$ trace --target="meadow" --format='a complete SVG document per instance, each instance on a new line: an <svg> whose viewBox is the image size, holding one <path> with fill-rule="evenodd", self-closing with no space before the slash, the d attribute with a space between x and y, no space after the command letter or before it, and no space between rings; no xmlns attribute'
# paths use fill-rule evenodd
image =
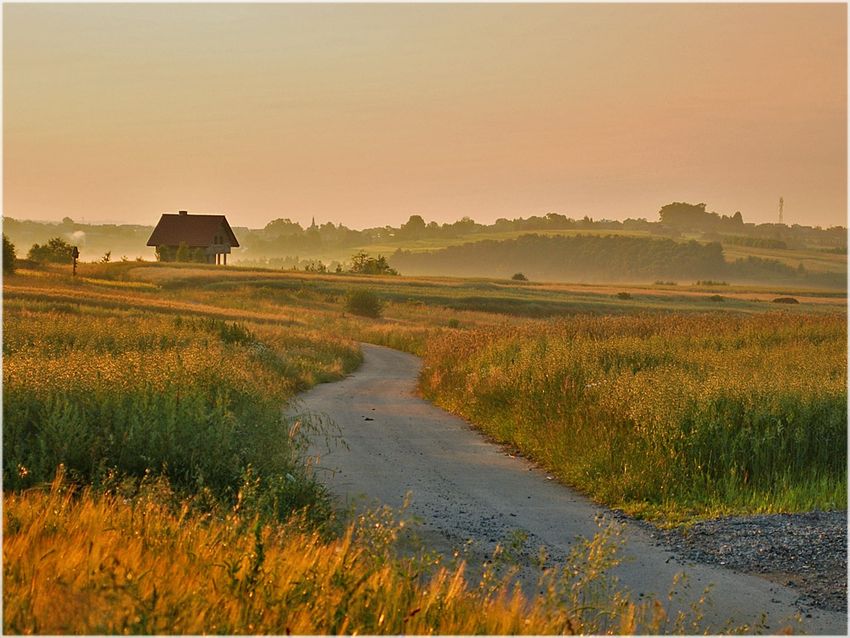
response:
<svg viewBox="0 0 850 638"><path fill-rule="evenodd" d="M846 322L844 316L796 316L770 314L750 316L686 315L575 318L534 326L457 332L429 341L420 383L426 397L473 422L491 436L537 460L565 481L604 503L667 525L698 517L738 513L803 511L846 508L847 396Z"/></svg>
<svg viewBox="0 0 850 638"><path fill-rule="evenodd" d="M606 633L683 631L688 618L668 618L656 603L636 604L607 585L605 571L614 550L605 533L575 553L563 568L542 571L541 595L528 600L505 577L487 571L480 581L467 576L462 561L449 564L423 553L404 559L393 548L402 528L387 512L351 522L337 518L303 451L308 436L336 436L320 419L286 420L281 408L309 386L339 378L360 365L358 340L387 345L425 356L420 389L436 403L465 417L492 437L524 451L567 483L609 504L665 524L721 513L846 508L846 300L833 292L730 286L574 286L488 280L342 276L132 263L82 264L75 280L60 267L21 271L3 281L4 628L7 632L88 633ZM346 294L366 288L383 300L383 318L369 319L345 311ZM779 307L769 301L778 294L797 294L801 304Z"/></svg>
<svg viewBox="0 0 850 638"><path fill-rule="evenodd" d="M638 604L608 589L605 573L615 549L603 535L577 553L566 566L541 572L543 594L530 600L512 585L509 566L472 580L460 559L448 564L422 550L402 558L394 547L404 525L387 512L372 513L351 522L336 516L322 486L314 480L304 450L308 437L326 436L333 445L334 431L309 414L286 420L281 409L301 390L352 371L361 361L356 341L318 328L334 315L351 334L370 334L367 321L291 305L286 315L274 314L270 305L246 312L184 299L150 284L102 278L104 268L93 268L75 281L57 269L20 273L5 280L3 383L4 509L4 631L10 633L593 633L683 626L685 617L667 619L659 605ZM377 340L405 339L403 329L393 339L380 326L370 329Z"/></svg>

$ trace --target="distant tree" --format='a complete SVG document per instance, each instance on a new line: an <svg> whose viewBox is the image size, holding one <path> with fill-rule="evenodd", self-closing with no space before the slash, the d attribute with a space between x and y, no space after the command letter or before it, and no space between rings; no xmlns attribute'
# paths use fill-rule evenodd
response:
<svg viewBox="0 0 850 638"><path fill-rule="evenodd" d="M287 218L283 219L278 218L270 222L265 226L264 231L271 235L280 237L284 236L299 235L303 234L303 229L298 223L294 222Z"/></svg>
<svg viewBox="0 0 850 638"><path fill-rule="evenodd" d="M16 265L16 250L14 245L3 232L3 252L2 257L4 274L11 274L14 272Z"/></svg>
<svg viewBox="0 0 850 638"><path fill-rule="evenodd" d="M62 224L67 225L72 225L74 224L74 220L67 216L62 219Z"/></svg>
<svg viewBox="0 0 850 638"><path fill-rule="evenodd" d="M362 251L352 256L352 265L350 272L359 274L382 275L399 275L398 271L390 267L385 257L381 255L375 258Z"/></svg>
<svg viewBox="0 0 850 638"><path fill-rule="evenodd" d="M422 236L427 226L423 218L419 215L411 215L406 223L401 226L400 231L403 236L411 238L418 238Z"/></svg>
<svg viewBox="0 0 850 638"><path fill-rule="evenodd" d="M53 237L45 245L34 244L31 248L28 254L28 258L34 261L45 263L70 263L73 247L64 240L59 237Z"/></svg>
<svg viewBox="0 0 850 638"><path fill-rule="evenodd" d="M697 205L681 202L676 202L662 206L659 212L660 221L666 225L681 228L704 228L709 225L712 218L712 214L707 212L705 203L695 204ZM719 219L719 216L713 213L713 217Z"/></svg>
<svg viewBox="0 0 850 638"><path fill-rule="evenodd" d="M106 251L100 261L102 263L109 263L111 258L111 251Z"/></svg>
<svg viewBox="0 0 850 638"><path fill-rule="evenodd" d="M517 281L528 281L527 277L523 274L523 273L519 272L514 274L511 278L512 280Z"/></svg>

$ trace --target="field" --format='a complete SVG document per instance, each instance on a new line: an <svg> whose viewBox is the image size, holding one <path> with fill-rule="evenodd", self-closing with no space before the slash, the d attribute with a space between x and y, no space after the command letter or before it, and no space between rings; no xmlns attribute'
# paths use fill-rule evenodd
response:
<svg viewBox="0 0 850 638"><path fill-rule="evenodd" d="M334 438L334 429L316 419L285 420L280 409L302 389L343 376L361 362L357 340L382 344L425 355L421 390L438 404L465 416L491 436L519 448L574 486L609 504L666 524L723 513L846 508L846 298L838 293L730 286L570 286L487 280L337 276L226 268L120 263L82 266L75 280L60 268L21 271L4 280L4 629L11 632L454 633L682 631L684 618L666 619L662 609L606 594L599 578L612 550L604 536L571 558L572 571L549 570L543 595L529 601L493 572L480 582L468 579L461 564L435 564L423 555L400 559L392 549L400 529L389 514L349 523L335 518L302 453L306 435ZM343 309L347 294L365 287L385 302L382 319L360 318ZM771 304L772 298L793 294L801 304Z"/></svg>
<svg viewBox="0 0 850 638"><path fill-rule="evenodd" d="M609 505L667 524L694 516L846 508L846 324L843 316L792 316L771 314L751 317L694 315L582 318L525 328L495 329L450 334L429 343L421 382L426 396L482 427L491 436L542 462L565 481Z"/></svg>

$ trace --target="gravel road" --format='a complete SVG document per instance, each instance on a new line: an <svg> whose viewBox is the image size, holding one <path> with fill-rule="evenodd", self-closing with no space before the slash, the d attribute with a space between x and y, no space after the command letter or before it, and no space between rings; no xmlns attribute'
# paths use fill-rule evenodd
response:
<svg viewBox="0 0 850 638"><path fill-rule="evenodd" d="M471 562L489 556L497 543L503 543L518 531L527 536L526 546L534 556L538 547L545 547L551 557L565 556L578 538L590 538L598 531L597 518L624 519L561 485L525 459L506 454L502 448L485 439L466 422L414 396L420 361L417 357L390 349L363 343L364 363L358 371L339 382L320 385L301 396L296 411L325 415L338 425L347 446L328 447L318 441L310 451L317 459L319 477L343 505L401 507L408 492L413 496L406 515L419 522L420 535L432 549L447 553L466 545ZM717 631L731 624L755 623L763 611L766 615L766 633L774 633L786 627L812 634L847 635L847 613L817 607L786 584L729 569L736 563L708 564L673 537L664 539L647 526L624 521L625 561L613 572L635 597L656 596L664 601L676 574L685 573L688 585L680 590L672 611L689 606L710 585L712 604L705 609L705 627Z"/></svg>

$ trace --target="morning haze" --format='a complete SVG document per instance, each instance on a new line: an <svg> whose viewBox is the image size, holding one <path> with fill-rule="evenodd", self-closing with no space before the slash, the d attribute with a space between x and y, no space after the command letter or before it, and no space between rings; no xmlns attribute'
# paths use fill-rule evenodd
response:
<svg viewBox="0 0 850 638"><path fill-rule="evenodd" d="M161 212L178 209L228 213L236 224L256 228L282 216L307 224L313 216L358 228L401 223L413 212L442 223L468 215L481 222L557 211L572 217L656 219L660 205L674 201L707 202L719 213L742 211L748 222L776 221L778 197L785 197L785 222L826 226L846 224L846 6L842 5L208 5L40 5L4 6L4 214L18 219L80 219L153 224Z"/></svg>

